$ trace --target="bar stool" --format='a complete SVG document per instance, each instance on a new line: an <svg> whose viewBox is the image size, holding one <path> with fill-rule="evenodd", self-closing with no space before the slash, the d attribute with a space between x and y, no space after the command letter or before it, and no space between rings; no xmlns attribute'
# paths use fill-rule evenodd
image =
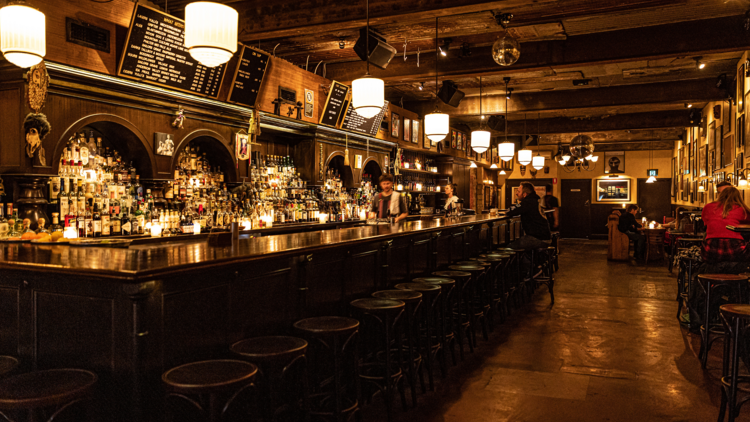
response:
<svg viewBox="0 0 750 422"><path fill-rule="evenodd" d="M350 302L350 306L353 312L362 319L364 340L361 345L365 351L373 351L368 354L363 354L363 361L360 365L360 378L366 382L376 387L382 394L385 402L388 421L392 420L392 412L393 392L394 388L398 388L401 398L403 410L407 410L406 397L402 382L403 376L400 348L397 354L398 360L394 367L390 351L390 345L394 340L394 335L401 317L405 310L405 302L398 300L371 298L363 298Z"/></svg>
<svg viewBox="0 0 750 422"><path fill-rule="evenodd" d="M423 395L426 391L422 364L424 357L419 353L417 344L419 337L417 331L418 317L417 313L421 311L422 301L422 293L410 290L397 289L395 290L387 290L377 291L372 294L374 298L395 300L399 300L405 303L405 311L403 315L403 330L396 334L396 345L400 354L403 349L403 344L400 338L400 332L402 331L406 333L406 351L407 356L405 368L410 386L413 407L416 407L417 403L416 383L418 374Z"/></svg>
<svg viewBox="0 0 750 422"><path fill-rule="evenodd" d="M268 336L247 339L237 342L230 347L231 351L239 357L258 366L260 376L258 383L262 396L261 405L265 419L269 421L284 420L307 420L309 415L306 400L308 395L307 386L306 359L307 341L300 338L288 336Z"/></svg>
<svg viewBox="0 0 750 422"><path fill-rule="evenodd" d="M453 315L450 315L458 343L460 360L464 361L464 336L468 339L469 348L472 353L474 347L471 341L471 318L468 318L469 314L466 310L468 306L465 299L465 292L471 281L472 273L464 271L438 271L433 273L434 276L453 279L456 283L456 285L453 293L455 297L450 311Z"/></svg>
<svg viewBox="0 0 750 422"><path fill-rule="evenodd" d="M351 416L359 412L359 381L357 347L357 339L360 323L356 319L334 316L325 316L304 319L296 322L293 326L308 342L308 361L311 368L310 374L313 381L310 408L310 415L329 417L338 422L350 421Z"/></svg>
<svg viewBox="0 0 750 422"><path fill-rule="evenodd" d="M414 322L415 330L415 337L421 345L421 353L425 360L428 374L428 379L430 391L434 391L434 385L433 364L434 358L441 350L441 344L437 335L432 336L436 326L437 315L439 314L439 299L441 294L441 290L440 286L417 282L403 283L393 286L397 289L401 290L419 292L422 296L422 304L419 309L417 317ZM433 342L434 337L437 341Z"/></svg>
<svg viewBox="0 0 750 422"><path fill-rule="evenodd" d="M89 371L78 369L53 369L16 375L0 380L0 410L19 414L19 419L14 419L0 411L0 415L10 421L21 420L32 422L43 420L49 422L56 421L64 417L74 417L74 420L82 421L86 420L86 408L82 406L86 400L91 398L97 379L97 375ZM49 410L53 414L48 418L44 418L42 410Z"/></svg>
<svg viewBox="0 0 750 422"><path fill-rule="evenodd" d="M553 268L556 273L559 269L558 257L559 253L559 245L560 231L552 231L551 234L551 245L555 248L553 256Z"/></svg>
<svg viewBox="0 0 750 422"><path fill-rule="evenodd" d="M485 271L477 278L473 284L472 299L472 308L477 321L481 320L483 329L483 339L488 342L488 331L494 331L494 327L491 314L492 307L490 282L494 276L493 269L493 265L489 262L483 259L477 258L471 258L467 261L462 261L457 263L457 265L477 265L483 267Z"/></svg>
<svg viewBox="0 0 750 422"><path fill-rule="evenodd" d="M486 270L486 265L481 265L477 264L471 265L467 264L465 265L454 265L449 267L450 270L457 271L465 271L471 273L471 278L463 292L464 294L465 310L468 314L471 329L469 338L472 349L476 347L476 330L480 319L485 340L488 340L488 333L487 320L484 316L484 310L480 302L476 300L476 292L477 286L483 283L484 277Z"/></svg>
<svg viewBox="0 0 750 422"><path fill-rule="evenodd" d="M19 363L17 359L13 357L9 356L0 356L0 379L9 375L18 367Z"/></svg>
<svg viewBox="0 0 750 422"><path fill-rule="evenodd" d="M722 329L711 323L712 317L716 315L716 311L712 314L710 305L712 295L715 289L724 287L737 293L737 299L742 300L742 285L747 283L748 278L744 276L728 274L700 274L698 277L699 283L704 290L706 297L706 302L703 323L701 327L701 347L699 353L702 367L705 369L709 352L712 344L719 336L725 334ZM712 339L712 335L717 336Z"/></svg>
<svg viewBox="0 0 750 422"><path fill-rule="evenodd" d="M522 304L525 299L522 294L525 286L521 269L521 258L526 252L526 250L507 247L508 248L499 248L494 252L501 254L510 254L512 257L508 265L509 280L512 287L512 294L514 302L517 306L519 303L519 299Z"/></svg>
<svg viewBox="0 0 750 422"><path fill-rule="evenodd" d="M500 272L502 276L502 287L506 297L504 299L504 308L506 316L510 314L510 309L509 304L512 299L517 305L518 303L517 292L518 294L519 280L516 271L517 267L516 262L516 252L512 250L501 251L497 250L491 254L484 255L497 256L508 256L509 258L502 264L502 268Z"/></svg>
<svg viewBox="0 0 750 422"><path fill-rule="evenodd" d="M447 351L450 350L453 366L457 365L454 346L457 340L457 335L453 318L452 311L455 305L456 296L454 290L456 282L452 279L443 277L425 277L413 279L413 283L422 283L436 285L440 288L440 292L437 317L437 332L439 337L439 341L441 354L441 373L444 379L447 374ZM450 344L450 349L447 348Z"/></svg>
<svg viewBox="0 0 750 422"><path fill-rule="evenodd" d="M505 322L507 315L507 301L509 294L505 282L505 268L512 255L500 254L486 254L479 257L492 264L493 268L491 272L492 276L489 284L490 290L491 309L500 315L502 322Z"/></svg>
<svg viewBox="0 0 750 422"><path fill-rule="evenodd" d="M690 309L689 298L690 294L693 290L693 276L698 267L701 263L696 259L683 256L679 258L677 279L678 289L677 300L678 304L677 317L682 324L681 316L683 306L689 313Z"/></svg>
<svg viewBox="0 0 750 422"><path fill-rule="evenodd" d="M724 338L723 361L721 384L722 396L718 421L723 421L727 408L729 409L729 422L733 422L738 414L747 397L737 404L737 392L739 383L750 384L750 376L739 376L740 358L740 344L745 342L744 334L750 322L750 305L742 304L725 304L720 307L720 315L724 328Z"/></svg>
<svg viewBox="0 0 750 422"><path fill-rule="evenodd" d="M170 369L162 375L162 381L167 393L167 415L173 417L166 420L173 421L192 420L196 412L210 422L245 420L250 412L248 405L249 399L244 395L255 388L254 382L258 369L254 364L239 360L226 360L212 360L189 363ZM188 407L178 407L178 402ZM195 396L199 400L194 400L191 396ZM170 398L173 405L170 407Z"/></svg>

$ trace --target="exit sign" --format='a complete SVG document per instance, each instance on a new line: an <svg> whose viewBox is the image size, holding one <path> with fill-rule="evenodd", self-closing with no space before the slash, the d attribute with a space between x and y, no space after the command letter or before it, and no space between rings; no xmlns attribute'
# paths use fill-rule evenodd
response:
<svg viewBox="0 0 750 422"><path fill-rule="evenodd" d="M652 177L658 177L658 169L648 169L647 172L647 176Z"/></svg>

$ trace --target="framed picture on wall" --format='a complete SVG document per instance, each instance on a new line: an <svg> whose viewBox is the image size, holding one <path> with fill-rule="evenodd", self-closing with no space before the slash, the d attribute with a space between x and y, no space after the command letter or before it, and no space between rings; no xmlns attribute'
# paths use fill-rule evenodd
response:
<svg viewBox="0 0 750 422"><path fill-rule="evenodd" d="M746 157L748 157L750 153L750 119L743 119L743 139L744 143L743 147L744 151ZM750 90L745 94L744 101L746 104L750 99Z"/></svg>
<svg viewBox="0 0 750 422"><path fill-rule="evenodd" d="M461 132L457 132L457 149L459 150L463 150L463 133Z"/></svg>
<svg viewBox="0 0 750 422"><path fill-rule="evenodd" d="M404 117L403 120L403 140L407 142L411 142L411 119Z"/></svg>
<svg viewBox="0 0 750 422"><path fill-rule="evenodd" d="M674 197L676 196L677 187L676 180L677 182L676 167L676 158L672 156L671 165L671 175L672 179L671 190L671 196Z"/></svg>
<svg viewBox="0 0 750 422"><path fill-rule="evenodd" d="M714 173L712 172L716 170L716 160L715 155L716 151L712 149L709 153L708 165L707 174L709 174Z"/></svg>
<svg viewBox="0 0 750 422"><path fill-rule="evenodd" d="M597 202L629 202L631 199L631 179L597 179L596 192Z"/></svg>
<svg viewBox="0 0 750 422"><path fill-rule="evenodd" d="M722 168L733 164L735 156L734 155L735 151L734 142L734 135L728 135L723 138L722 154L723 152L722 164Z"/></svg>
<svg viewBox="0 0 750 422"><path fill-rule="evenodd" d="M694 174L693 168L694 164L694 160L693 147L694 143L689 143L687 146L687 165L685 173L688 174Z"/></svg>
<svg viewBox="0 0 750 422"><path fill-rule="evenodd" d="M625 151L606 151L604 154L605 173L612 173L612 174L625 172Z"/></svg>
<svg viewBox="0 0 750 422"><path fill-rule="evenodd" d="M392 112L391 117L391 136L400 139L400 134L401 120L400 115L394 112Z"/></svg>
<svg viewBox="0 0 750 422"><path fill-rule="evenodd" d="M738 68L736 88L737 87L736 95L737 103L737 109L740 114L744 111L744 104L745 82L745 65L744 63Z"/></svg>
<svg viewBox="0 0 750 422"><path fill-rule="evenodd" d="M457 132L454 130L452 130L451 133L451 148L456 149L457 147Z"/></svg>
<svg viewBox="0 0 750 422"><path fill-rule="evenodd" d="M736 124L735 129L736 127L735 134L735 156L740 153L744 151L744 145L745 143L744 138L745 134L744 129L744 124L745 116L743 115L737 118Z"/></svg>
<svg viewBox="0 0 750 422"><path fill-rule="evenodd" d="M412 142L418 144L421 138L420 137L420 130L421 126L420 124L420 120L416 119L412 120L412 126L411 130Z"/></svg>
<svg viewBox="0 0 750 422"><path fill-rule="evenodd" d="M724 133L728 133L731 132L731 125L732 117L731 115L733 107L729 104L726 103L722 105L721 123L724 128Z"/></svg>
<svg viewBox="0 0 750 422"><path fill-rule="evenodd" d="M700 147L699 152L699 159L698 157L699 164L698 169L698 173L697 173L699 177L703 177L707 175L707 146L703 145L705 146Z"/></svg>
<svg viewBox="0 0 750 422"><path fill-rule="evenodd" d="M708 129L708 147L709 151L712 151L716 149L715 141L716 139L716 121L712 121Z"/></svg>

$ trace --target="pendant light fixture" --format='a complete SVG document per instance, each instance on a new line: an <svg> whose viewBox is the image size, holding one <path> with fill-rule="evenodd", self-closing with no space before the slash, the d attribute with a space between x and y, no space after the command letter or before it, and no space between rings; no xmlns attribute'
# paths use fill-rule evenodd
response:
<svg viewBox="0 0 750 422"><path fill-rule="evenodd" d="M497 164L493 163L492 163L490 167L490 169L496 169L498 168Z"/></svg>
<svg viewBox="0 0 750 422"><path fill-rule="evenodd" d="M480 92L479 96L480 102L480 126L479 130L472 131L471 136L471 144L472 148L476 153L481 154L485 152L489 148L490 144L490 132L482 129L484 121L484 117L482 113L482 78L480 75Z"/></svg>
<svg viewBox="0 0 750 422"><path fill-rule="evenodd" d="M506 87L505 112L505 142L498 145L498 154L501 159L506 162L512 160L515 154L515 145L508 141L508 96L508 85L510 81L510 77L505 77L504 79Z"/></svg>
<svg viewBox="0 0 750 422"><path fill-rule="evenodd" d="M0 48L6 60L22 68L28 68L41 62L46 53L46 18L42 12L26 5L23 1L11 2L0 10Z"/></svg>
<svg viewBox="0 0 750 422"><path fill-rule="evenodd" d="M526 166L532 163L532 156L533 154L531 150L524 147L524 148L518 151L518 158L519 164ZM526 132L526 114L524 114L524 135L522 143L525 142L527 137Z"/></svg>
<svg viewBox="0 0 750 422"><path fill-rule="evenodd" d="M449 124L449 114L441 113L438 108L438 64L439 60L438 35L438 19L436 16L435 37L435 72L436 76L435 89L435 109L432 113L425 115L425 120L424 125L425 135L431 140L433 144L441 141L447 136L450 131Z"/></svg>
<svg viewBox="0 0 750 422"><path fill-rule="evenodd" d="M544 168L545 158L539 154L540 139L540 128L539 130L540 112L537 120L538 124L537 145L537 154L532 160L532 167L537 170L540 170Z"/></svg>
<svg viewBox="0 0 750 422"><path fill-rule="evenodd" d="M357 79L352 82L352 104L356 113L365 118L371 118L377 115L381 112L384 105L384 82L382 79L370 77L369 68L370 63L369 58L370 54L369 45L369 0L367 0L366 9L367 16L366 37L366 74L361 78Z"/></svg>
<svg viewBox="0 0 750 422"><path fill-rule="evenodd" d="M470 168L477 168L477 166L475 162L473 160L470 165Z"/></svg>
<svg viewBox="0 0 750 422"><path fill-rule="evenodd" d="M237 50L238 40L238 11L228 6L217 3L200 1L188 4L185 8L185 46L192 57L206 67L215 67L227 62Z"/></svg>

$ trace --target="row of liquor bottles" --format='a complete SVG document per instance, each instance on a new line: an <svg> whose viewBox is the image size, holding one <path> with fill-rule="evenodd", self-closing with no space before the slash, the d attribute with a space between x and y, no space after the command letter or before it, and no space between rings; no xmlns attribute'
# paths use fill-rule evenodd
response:
<svg viewBox="0 0 750 422"><path fill-rule="evenodd" d="M401 150L398 162L396 163L400 169L406 169L428 171L437 173L437 164L434 159L425 154L416 153L411 151Z"/></svg>
<svg viewBox="0 0 750 422"><path fill-rule="evenodd" d="M395 190L400 191L438 192L441 192L442 188L435 179L428 177L409 175L401 175L396 177Z"/></svg>

